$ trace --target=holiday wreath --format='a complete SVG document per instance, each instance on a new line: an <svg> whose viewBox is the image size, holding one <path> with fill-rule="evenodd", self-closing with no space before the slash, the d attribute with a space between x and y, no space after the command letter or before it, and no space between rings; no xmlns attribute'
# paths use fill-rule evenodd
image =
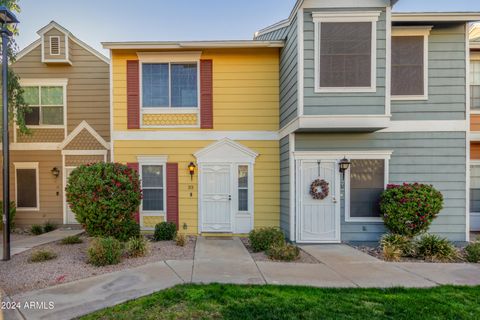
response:
<svg viewBox="0 0 480 320"><path fill-rule="evenodd" d="M310 190L310 194L314 200L322 200L328 197L329 193L329 183L326 181L322 179L316 179L311 183Z"/></svg>

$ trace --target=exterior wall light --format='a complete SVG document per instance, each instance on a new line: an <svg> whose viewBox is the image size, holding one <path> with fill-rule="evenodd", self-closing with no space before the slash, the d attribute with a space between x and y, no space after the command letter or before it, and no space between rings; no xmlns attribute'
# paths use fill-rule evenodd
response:
<svg viewBox="0 0 480 320"><path fill-rule="evenodd" d="M193 174L194 176L196 166L195 165L193 162L190 162L189 166L188 164L188 168L191 178L192 182L193 180Z"/></svg>
<svg viewBox="0 0 480 320"><path fill-rule="evenodd" d="M54 177L55 175L55 179L56 177L57 179L60 174L60 170L56 167L55 167L51 169L51 172Z"/></svg>
<svg viewBox="0 0 480 320"><path fill-rule="evenodd" d="M342 174L343 174L343 178L345 177L345 173L349 168L351 164L351 163L348 159L344 157L339 163L339 169Z"/></svg>

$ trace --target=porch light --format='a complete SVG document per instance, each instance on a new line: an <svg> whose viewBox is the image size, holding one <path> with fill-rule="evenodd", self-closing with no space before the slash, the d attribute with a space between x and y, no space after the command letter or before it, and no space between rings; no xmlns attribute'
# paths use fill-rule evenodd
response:
<svg viewBox="0 0 480 320"><path fill-rule="evenodd" d="M346 171L348 170L351 164L351 163L348 159L344 157L339 163L339 169L340 171L343 175L344 176Z"/></svg>
<svg viewBox="0 0 480 320"><path fill-rule="evenodd" d="M51 172L54 177L55 175L55 179L56 177L57 179L60 174L60 170L56 167L55 167L51 169Z"/></svg>
<svg viewBox="0 0 480 320"><path fill-rule="evenodd" d="M188 164L188 168L191 178L192 181L193 179L193 174L194 176L196 166L195 165L193 162L190 162L189 166Z"/></svg>

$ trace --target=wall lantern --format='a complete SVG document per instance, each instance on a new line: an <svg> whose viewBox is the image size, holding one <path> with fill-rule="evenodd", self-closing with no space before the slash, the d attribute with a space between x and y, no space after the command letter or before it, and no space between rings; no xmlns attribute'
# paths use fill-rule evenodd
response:
<svg viewBox="0 0 480 320"><path fill-rule="evenodd" d="M194 176L196 166L195 165L193 162L190 162L189 166L188 164L188 168L191 178L192 181L193 179L193 174Z"/></svg>
<svg viewBox="0 0 480 320"><path fill-rule="evenodd" d="M344 157L339 163L339 168L340 172L344 175L342 176L345 177L345 173L349 168L351 164L351 162L347 159Z"/></svg>
<svg viewBox="0 0 480 320"><path fill-rule="evenodd" d="M57 179L60 174L60 170L56 167L53 167L55 168L51 169L51 172L54 177L55 175L55 179L56 177Z"/></svg>

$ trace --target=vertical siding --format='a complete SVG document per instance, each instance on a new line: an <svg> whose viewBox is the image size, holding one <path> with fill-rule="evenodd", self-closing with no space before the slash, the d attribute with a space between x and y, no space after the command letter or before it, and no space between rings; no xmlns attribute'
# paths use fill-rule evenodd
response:
<svg viewBox="0 0 480 320"><path fill-rule="evenodd" d="M280 140L280 227L288 238L290 234L290 212L289 214L290 206L290 172L289 135Z"/></svg>
<svg viewBox="0 0 480 320"><path fill-rule="evenodd" d="M330 115L334 114L345 115L376 114L385 114L385 108L386 44L386 17L385 8L358 9L348 8L349 11L356 10L373 10L382 11L381 15L377 24L377 88L376 92L370 93L314 93L314 38L315 36L312 12L325 11L325 9L306 9L304 13L304 85L305 89L304 94L304 115Z"/></svg>
<svg viewBox="0 0 480 320"><path fill-rule="evenodd" d="M465 120L466 96L465 29L464 23L455 25L434 25L429 38L429 68L428 72L429 80L429 96L427 101L392 101L392 120Z"/></svg>
<svg viewBox="0 0 480 320"><path fill-rule="evenodd" d="M368 150L393 150L393 154L389 164L389 183L415 182L431 184L442 192L445 200L444 207L439 216L432 224L430 231L448 238L453 241L465 241L466 215L466 177L465 156L466 141L464 132L441 132L419 133L413 132L409 133L379 133L357 134L296 134L296 151ZM341 232L343 241L377 241L385 230L382 223L345 223L343 204Z"/></svg>

